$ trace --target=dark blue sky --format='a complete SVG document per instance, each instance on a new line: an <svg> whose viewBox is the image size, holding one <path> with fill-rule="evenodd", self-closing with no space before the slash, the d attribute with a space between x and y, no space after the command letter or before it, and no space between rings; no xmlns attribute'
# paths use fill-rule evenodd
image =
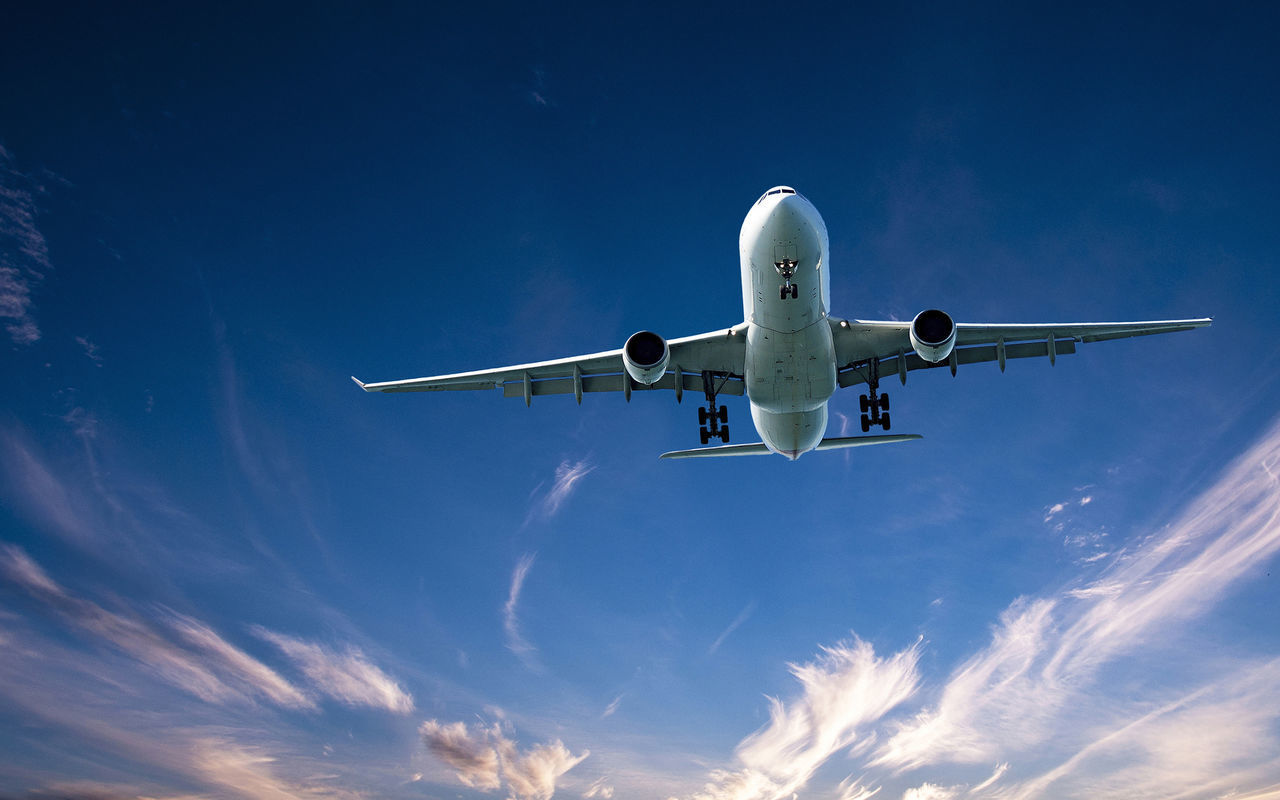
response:
<svg viewBox="0 0 1280 800"><path fill-rule="evenodd" d="M9 8L0 36L0 398L0 794L181 797L591 797L741 800L883 797L1271 796L1280 778L1280 645L1274 620L1280 272L1276 12L1255 4L1130 8L886 5L663 8L350 6L44 6ZM1056 364L980 365L892 384L894 429L925 436L909 445L780 459L658 463L658 452L695 445L694 409L657 396L538 399L529 410L492 392L367 396L348 381L415 377L613 349L639 328L682 337L740 322L737 231L756 196L780 182L797 187L820 209L831 235L834 313L862 319L905 319L931 306L973 323L1216 317L1207 331L1088 345ZM854 391L832 400L832 436L858 419ZM747 404L730 400L731 417L746 432Z"/></svg>

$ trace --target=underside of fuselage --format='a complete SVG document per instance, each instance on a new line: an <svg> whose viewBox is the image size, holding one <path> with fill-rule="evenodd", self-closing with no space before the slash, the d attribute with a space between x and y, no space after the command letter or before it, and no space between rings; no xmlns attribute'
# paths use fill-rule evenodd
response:
<svg viewBox="0 0 1280 800"><path fill-rule="evenodd" d="M822 439L827 423L827 402L837 389L835 349L828 319L830 284L827 256L829 246L825 224L814 206L791 188L779 186L764 193L746 216L740 236L740 251L744 314L748 327L745 360L745 382L754 426L769 449L793 460L816 447Z"/></svg>

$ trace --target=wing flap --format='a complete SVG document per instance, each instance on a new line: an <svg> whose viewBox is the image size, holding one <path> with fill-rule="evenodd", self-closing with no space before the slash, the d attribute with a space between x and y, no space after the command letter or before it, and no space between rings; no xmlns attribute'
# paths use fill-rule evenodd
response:
<svg viewBox="0 0 1280 800"><path fill-rule="evenodd" d="M906 372L922 369L950 368L951 359L936 363L927 362L911 350L900 356L896 355L879 361L879 374L882 379L897 374L902 375L899 359L904 363ZM956 365L987 362L999 360L999 349L996 345L959 348L953 350ZM1005 345L1005 359L1012 359L1050 356L1049 343L1045 342L1027 342ZM866 367L849 367L838 373L837 379L840 387L847 387L867 382L869 376ZM1053 356L1075 354L1076 348L1074 339L1054 340Z"/></svg>
<svg viewBox="0 0 1280 800"><path fill-rule="evenodd" d="M630 378L626 374L582 376L582 393L601 392L616 392L624 390L623 380ZM530 381L530 395L535 396L575 393L574 378L550 378ZM740 378L719 376L716 381L717 395L740 396L745 393L745 384ZM674 390L676 385L676 373L668 372L654 384L646 385L631 381L631 391L635 392L655 390ZM682 390L699 393L703 391L701 374L682 372ZM522 380L503 384L504 398L524 397L524 384Z"/></svg>

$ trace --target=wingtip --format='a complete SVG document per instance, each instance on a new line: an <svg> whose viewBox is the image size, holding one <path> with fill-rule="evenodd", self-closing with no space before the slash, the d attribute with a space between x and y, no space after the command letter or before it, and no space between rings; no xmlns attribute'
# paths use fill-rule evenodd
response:
<svg viewBox="0 0 1280 800"><path fill-rule="evenodd" d="M368 391L366 384L355 377L351 376L352 381L363 390Z"/></svg>

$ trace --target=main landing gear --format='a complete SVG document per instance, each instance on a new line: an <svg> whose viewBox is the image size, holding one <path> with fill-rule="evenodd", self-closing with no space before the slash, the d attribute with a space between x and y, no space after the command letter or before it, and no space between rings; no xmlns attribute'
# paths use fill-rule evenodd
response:
<svg viewBox="0 0 1280 800"><path fill-rule="evenodd" d="M715 384L715 375L710 371L702 371L704 393L707 400L707 406L698 408L701 444L706 445L710 439L718 438L724 443L729 443L728 412L727 406L717 406L716 399L718 388ZM721 387L728 380L727 376L721 380Z"/></svg>
<svg viewBox="0 0 1280 800"><path fill-rule="evenodd" d="M888 394L878 395L879 380L878 375L878 362L873 360L869 362L870 373L868 379L868 394L861 395L860 399L861 423L861 428L864 433L869 431L871 427L879 425L886 431L890 430L889 399Z"/></svg>
<svg viewBox="0 0 1280 800"><path fill-rule="evenodd" d="M798 262L790 259L784 259L775 263L775 268L784 281L783 285L780 288L780 299L785 300L789 297L793 299L798 298L798 286L793 284L791 279L794 275Z"/></svg>

